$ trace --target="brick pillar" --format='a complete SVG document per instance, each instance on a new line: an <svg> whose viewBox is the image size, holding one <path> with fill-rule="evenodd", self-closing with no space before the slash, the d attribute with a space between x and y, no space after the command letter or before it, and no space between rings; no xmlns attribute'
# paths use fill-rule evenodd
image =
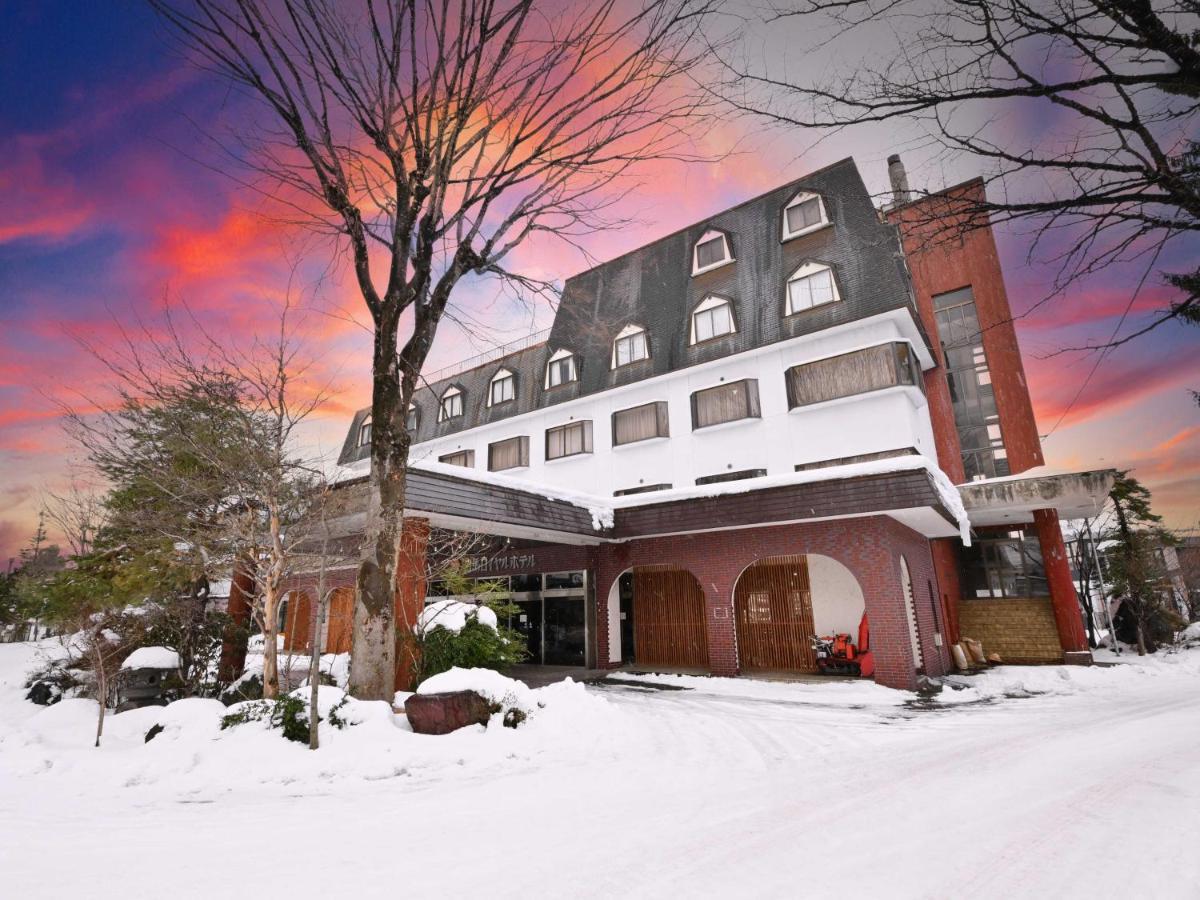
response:
<svg viewBox="0 0 1200 900"><path fill-rule="evenodd" d="M412 690L415 671L415 649L410 639L411 632L424 605L426 594L426 555L430 529L428 519L407 517L404 519L396 567L395 617L397 634L397 647L396 688L400 690Z"/></svg>
<svg viewBox="0 0 1200 900"><path fill-rule="evenodd" d="M736 645L736 632L733 605L733 583L725 579L706 579L698 574L698 578L705 595L705 610L709 663L710 670L714 675L733 676L739 673Z"/></svg>
<svg viewBox="0 0 1200 900"><path fill-rule="evenodd" d="M255 590L255 580L249 561L238 559L233 570L227 609L230 620L223 636L218 672L218 678L221 683L228 684L240 677L244 671L249 633L252 600Z"/></svg>
<svg viewBox="0 0 1200 900"><path fill-rule="evenodd" d="M1056 624L1061 645L1068 662L1090 662L1091 657L1078 601L1063 540L1056 509L1040 509L1033 512L1034 522L1039 541Z"/></svg>

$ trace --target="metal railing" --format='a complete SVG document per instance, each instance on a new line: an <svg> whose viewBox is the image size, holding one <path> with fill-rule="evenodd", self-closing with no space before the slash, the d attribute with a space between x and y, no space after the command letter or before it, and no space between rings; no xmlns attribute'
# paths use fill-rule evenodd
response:
<svg viewBox="0 0 1200 900"><path fill-rule="evenodd" d="M422 380L429 385L447 378L478 367L506 356L546 342L549 338L551 329L547 328L522 338L503 344L434 371L422 374Z"/></svg>

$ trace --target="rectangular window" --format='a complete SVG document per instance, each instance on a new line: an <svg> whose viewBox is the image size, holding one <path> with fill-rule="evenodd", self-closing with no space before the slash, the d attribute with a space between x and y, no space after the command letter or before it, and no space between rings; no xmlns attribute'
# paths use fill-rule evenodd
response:
<svg viewBox="0 0 1200 900"><path fill-rule="evenodd" d="M669 429L667 401L659 401L612 413L613 445L618 446L658 437L669 437Z"/></svg>
<svg viewBox="0 0 1200 900"><path fill-rule="evenodd" d="M672 489L672 484L660 483L662 484L640 485L636 487L613 491L613 496L626 496Z"/></svg>
<svg viewBox="0 0 1200 900"><path fill-rule="evenodd" d="M572 382L576 380L575 364L573 355L549 362L548 370L548 387L552 388L562 384Z"/></svg>
<svg viewBox="0 0 1200 900"><path fill-rule="evenodd" d="M488 471L500 471L529 465L528 436L519 436L513 438L489 444L488 451Z"/></svg>
<svg viewBox="0 0 1200 900"><path fill-rule="evenodd" d="M615 365L619 367L648 358L646 332L639 332L617 339L615 343Z"/></svg>
<svg viewBox="0 0 1200 900"><path fill-rule="evenodd" d="M1010 473L988 362L972 289L967 287L933 297L938 334L944 356L947 380L967 479L1006 476Z"/></svg>
<svg viewBox="0 0 1200 900"><path fill-rule="evenodd" d="M832 273L831 269L822 269L810 275L791 279L788 283L788 314L794 314L818 306L833 302L836 298Z"/></svg>
<svg viewBox="0 0 1200 900"><path fill-rule="evenodd" d="M448 465L470 468L474 467L474 450L463 450L440 456L438 457L439 462Z"/></svg>
<svg viewBox="0 0 1200 900"><path fill-rule="evenodd" d="M724 303L709 309L698 311L693 315L694 342L698 343L731 333L733 329L729 304Z"/></svg>
<svg viewBox="0 0 1200 900"><path fill-rule="evenodd" d="M695 482L697 486L719 483L736 481L760 477L766 476L766 469L751 469L747 470L731 471L714 475L697 478Z"/></svg>
<svg viewBox="0 0 1200 900"><path fill-rule="evenodd" d="M907 343L889 343L789 368L786 374L789 402L789 409L900 385L911 385L922 389L923 381L919 376L919 364Z"/></svg>
<svg viewBox="0 0 1200 900"><path fill-rule="evenodd" d="M725 260L724 237L718 236L696 246L696 265L699 270L716 264Z"/></svg>
<svg viewBox="0 0 1200 900"><path fill-rule="evenodd" d="M440 421L444 421L461 416L464 408L462 393L455 393L443 397L440 408Z"/></svg>
<svg viewBox="0 0 1200 900"><path fill-rule="evenodd" d="M515 377L510 375L492 380L490 394L490 401L493 406L502 403L515 399Z"/></svg>
<svg viewBox="0 0 1200 900"><path fill-rule="evenodd" d="M693 430L736 420L760 417L760 411L756 379L748 379L696 392L691 395L693 426Z"/></svg>
<svg viewBox="0 0 1200 900"><path fill-rule="evenodd" d="M417 430L418 420L418 409L414 406L410 406L406 418L406 429L410 432Z"/></svg>
<svg viewBox="0 0 1200 900"><path fill-rule="evenodd" d="M964 594L968 597L991 598L1021 598L1050 596L1040 544L1034 533L1018 529L1002 537L979 536L969 548L962 548L962 561L964 572Z"/></svg>
<svg viewBox="0 0 1200 900"><path fill-rule="evenodd" d="M788 233L794 234L807 228L821 223L822 219L819 198L813 198L791 206L786 211Z"/></svg>
<svg viewBox="0 0 1200 900"><path fill-rule="evenodd" d="M584 420L546 430L546 460L552 460L569 456L592 452L592 421Z"/></svg>

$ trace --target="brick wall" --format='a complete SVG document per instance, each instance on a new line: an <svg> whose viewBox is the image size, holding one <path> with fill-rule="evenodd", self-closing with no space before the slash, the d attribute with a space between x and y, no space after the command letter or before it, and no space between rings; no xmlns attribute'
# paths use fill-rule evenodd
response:
<svg viewBox="0 0 1200 900"><path fill-rule="evenodd" d="M838 521L798 524L646 539L600 546L596 584L599 661L609 664L608 599L613 584L623 571L637 565L668 564L691 571L705 592L710 669L716 674L735 675L739 670L732 594L738 577L750 564L765 558L801 553L815 553L829 556L845 565L855 576L863 592L871 627L871 642L876 661L876 680L891 687L911 688L916 676L901 585L900 556L904 555L912 576L917 624L927 672L938 675L948 671L949 659L944 648L937 648L934 636L943 626L936 602L929 602L930 586L937 597L937 583L928 540L888 517L880 516Z"/></svg>
<svg viewBox="0 0 1200 900"><path fill-rule="evenodd" d="M1001 598L989 599L974 598L963 600L958 611L962 636L981 641L985 653L997 652L1005 663L1062 663L1063 653L1050 598Z"/></svg>

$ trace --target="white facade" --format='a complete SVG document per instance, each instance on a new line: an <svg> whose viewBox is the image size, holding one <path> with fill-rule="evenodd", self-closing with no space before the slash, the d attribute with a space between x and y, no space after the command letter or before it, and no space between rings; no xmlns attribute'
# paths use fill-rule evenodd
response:
<svg viewBox="0 0 1200 900"><path fill-rule="evenodd" d="M583 491L599 497L646 485L692 486L698 478L751 469L765 469L768 476L792 473L797 465L912 447L937 464L933 436L925 395L918 387L900 386L788 410L785 372L790 367L890 342L908 342L924 370L934 365L909 311L897 310L583 397L413 446L411 459L417 464L463 450L474 450L475 469L487 470L489 444L522 435L529 437L529 466L504 470L504 475L536 484ZM693 431L690 396L693 392L744 379L757 379L761 418L745 419ZM658 401L668 402L670 436L613 447L611 417L614 412ZM545 430L580 420L592 420L593 452L552 460L545 460Z"/></svg>

